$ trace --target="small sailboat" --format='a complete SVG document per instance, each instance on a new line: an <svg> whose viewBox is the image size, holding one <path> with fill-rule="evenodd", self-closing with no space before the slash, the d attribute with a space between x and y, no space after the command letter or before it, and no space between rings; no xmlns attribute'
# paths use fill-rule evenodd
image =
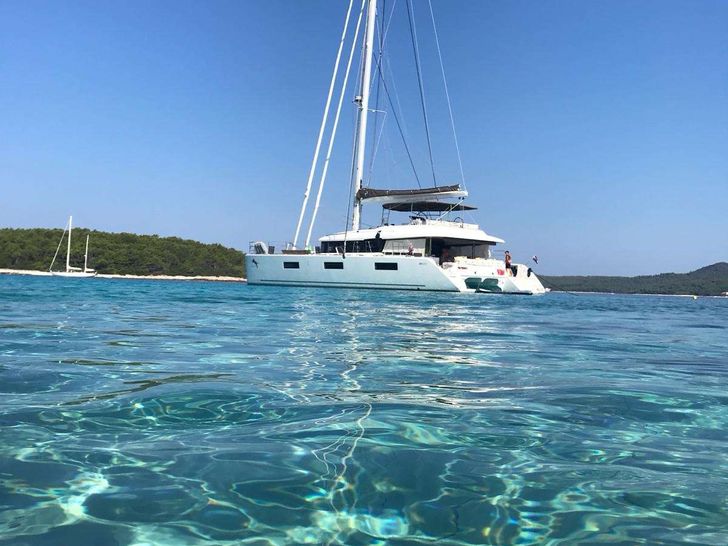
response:
<svg viewBox="0 0 728 546"><path fill-rule="evenodd" d="M84 267L82 268L71 266L70 263L72 228L72 216L69 216L68 224L65 228L53 259L49 268L49 270L53 276L77 278L86 278L95 277L98 273L93 269L88 268L88 259L89 235L87 235L86 241L84 261ZM65 235L68 230L67 252L66 261L66 267L65 271L53 271L53 266L57 257Z"/></svg>

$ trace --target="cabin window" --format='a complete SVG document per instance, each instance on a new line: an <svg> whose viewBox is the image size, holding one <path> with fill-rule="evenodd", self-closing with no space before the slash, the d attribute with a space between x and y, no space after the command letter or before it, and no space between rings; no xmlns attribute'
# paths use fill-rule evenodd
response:
<svg viewBox="0 0 728 546"><path fill-rule="evenodd" d="M346 252L357 253L367 253L378 252L379 250L381 240L379 241L372 239L366 239L368 240L354 241L346 241Z"/></svg>
<svg viewBox="0 0 728 546"><path fill-rule="evenodd" d="M339 254L343 253L344 249L344 241L331 241L329 242L323 242L321 250L324 253L334 253Z"/></svg>
<svg viewBox="0 0 728 546"><path fill-rule="evenodd" d="M358 241L347 241L345 245L343 241L326 241L322 243L321 252L326 253L336 253L341 254L344 250L348 253L368 253L381 252L384 245L384 240L375 238Z"/></svg>
<svg viewBox="0 0 728 546"><path fill-rule="evenodd" d="M384 254L405 255L421 256L425 255L426 247L426 239L418 238L413 239L394 239L386 240L383 249Z"/></svg>
<svg viewBox="0 0 728 546"><path fill-rule="evenodd" d="M398 270L398 264L395 262L375 262L375 270Z"/></svg>
<svg viewBox="0 0 728 546"><path fill-rule="evenodd" d="M345 267L344 266L343 262L324 262L324 269L342 269Z"/></svg>
<svg viewBox="0 0 728 546"><path fill-rule="evenodd" d="M450 256L457 257L464 257L472 259L487 259L491 257L491 243L471 242L466 242L461 240L447 239L432 239L429 244L430 249L428 255L435 256L441 256L443 248L448 248Z"/></svg>
<svg viewBox="0 0 728 546"><path fill-rule="evenodd" d="M284 261L283 264L284 269L298 269L301 267L300 266L299 262L291 261Z"/></svg>

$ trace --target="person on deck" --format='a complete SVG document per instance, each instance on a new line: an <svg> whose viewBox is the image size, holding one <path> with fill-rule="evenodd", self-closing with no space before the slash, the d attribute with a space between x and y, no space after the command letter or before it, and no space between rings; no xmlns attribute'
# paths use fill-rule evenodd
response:
<svg viewBox="0 0 728 546"><path fill-rule="evenodd" d="M446 247L442 249L439 261L439 265L441 266L445 263L452 262L454 262L454 257L450 255L450 253L449 248Z"/></svg>
<svg viewBox="0 0 728 546"><path fill-rule="evenodd" d="M505 251L505 267L507 271L509 271L511 276L515 276L515 273L511 264L511 256L509 251Z"/></svg>
<svg viewBox="0 0 728 546"><path fill-rule="evenodd" d="M382 252L384 247L384 242L381 237L381 231L377 231L376 235L375 236L375 247L373 251L376 252Z"/></svg>

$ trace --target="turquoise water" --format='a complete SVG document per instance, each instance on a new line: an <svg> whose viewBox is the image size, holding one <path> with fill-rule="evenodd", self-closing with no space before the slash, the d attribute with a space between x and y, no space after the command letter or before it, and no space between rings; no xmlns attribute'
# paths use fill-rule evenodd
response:
<svg viewBox="0 0 728 546"><path fill-rule="evenodd" d="M728 300L661 297L553 294L531 297L251 287L237 284L4 277L0 286L0 544L56 545L337 544L727 544L728 528Z"/></svg>

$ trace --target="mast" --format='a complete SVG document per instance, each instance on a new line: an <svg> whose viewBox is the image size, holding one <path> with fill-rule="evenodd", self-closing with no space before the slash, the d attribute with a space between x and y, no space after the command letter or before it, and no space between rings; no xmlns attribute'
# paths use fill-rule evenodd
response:
<svg viewBox="0 0 728 546"><path fill-rule="evenodd" d="M366 144L367 122L369 107L370 85L373 53L376 7L376 0L368 0L367 20L363 53L363 68L360 93L355 100L359 107L356 139L356 164L354 178L352 184L352 193L354 197L352 224L352 230L357 231L360 225L361 202L357 197L357 193L362 186L364 173L364 165Z"/></svg>
<svg viewBox="0 0 728 546"><path fill-rule="evenodd" d="M84 262L84 267L83 271L87 273L87 264L88 254L89 238L89 234L87 234L85 251Z"/></svg>
<svg viewBox="0 0 728 546"><path fill-rule="evenodd" d="M70 272L70 263L71 243L72 221L72 216L69 216L69 220L68 224L69 228L68 235L67 258L66 259L66 272Z"/></svg>

